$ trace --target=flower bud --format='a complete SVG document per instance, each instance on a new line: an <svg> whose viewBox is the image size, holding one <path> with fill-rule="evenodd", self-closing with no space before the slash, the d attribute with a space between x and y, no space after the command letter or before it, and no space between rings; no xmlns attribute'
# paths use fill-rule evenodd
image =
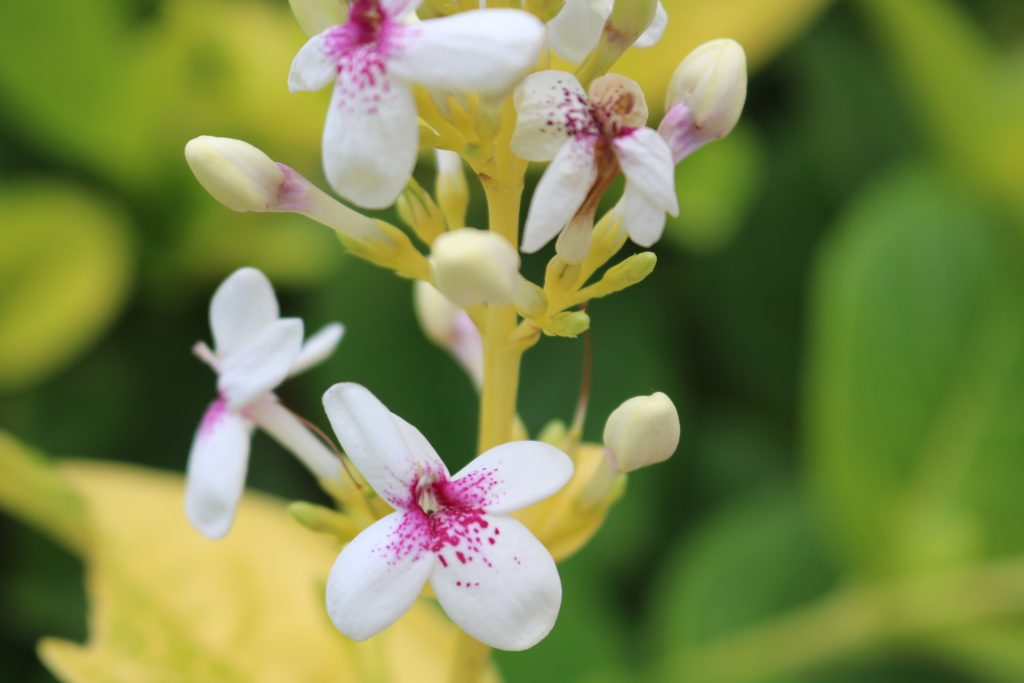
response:
<svg viewBox="0 0 1024 683"><path fill-rule="evenodd" d="M614 6L604 28L605 34L614 33L619 41L631 45L644 33L656 18L658 14L658 0L615 0Z"/></svg>
<svg viewBox="0 0 1024 683"><path fill-rule="evenodd" d="M657 256L652 252L642 252L630 256L607 270L599 282L592 285L583 290L589 298L599 298L625 289L639 283L652 273L657 262Z"/></svg>
<svg viewBox="0 0 1024 683"><path fill-rule="evenodd" d="M437 173L435 183L435 194L442 213L450 227L465 225L466 216L469 198L468 193L468 186L461 159L458 154L447 150L437 149L436 153Z"/></svg>
<svg viewBox="0 0 1024 683"><path fill-rule="evenodd" d="M466 307L482 303L503 305L511 303L515 300L519 285L519 257L514 247L497 233L469 228L463 228L443 234L435 240L430 260L436 287L447 297L458 305Z"/></svg>
<svg viewBox="0 0 1024 683"><path fill-rule="evenodd" d="M655 20L658 15L658 0L615 0L614 5L603 27L597 46L591 51L586 60L580 67L577 74L579 80L586 86L594 79L606 73L622 54L642 36Z"/></svg>
<svg viewBox="0 0 1024 683"><path fill-rule="evenodd" d="M396 201L396 208L400 218L409 226L424 243L429 245L441 234L445 231L447 225L445 217L441 209L430 195L414 179L410 178L405 189Z"/></svg>
<svg viewBox="0 0 1024 683"><path fill-rule="evenodd" d="M466 312L455 305L428 282L417 280L414 285L414 310L419 323L428 339L440 347L446 349L466 371L477 386L481 386L483 371L483 349L480 334L472 320Z"/></svg>
<svg viewBox="0 0 1024 683"><path fill-rule="evenodd" d="M580 310L568 311L559 313L552 317L543 327L543 332L551 336L574 338L588 330L590 326L590 319L588 314L584 311Z"/></svg>
<svg viewBox="0 0 1024 683"><path fill-rule="evenodd" d="M608 417L604 432L604 444L620 471L627 472L667 460L677 448L680 437L680 425L677 411L673 403L664 393L657 392L649 396L638 396L625 401Z"/></svg>
<svg viewBox="0 0 1024 683"><path fill-rule="evenodd" d="M272 210L277 203L280 191L285 179L284 171L266 154L252 145L239 140L209 136L200 136L186 143L185 154L187 162L200 184L216 199L229 208L238 212Z"/></svg>
<svg viewBox="0 0 1024 683"><path fill-rule="evenodd" d="M747 73L745 52L740 44L730 39L717 39L703 44L691 52L679 65L673 75L668 89L666 109L671 110L675 104L685 104L692 116L697 135L704 141L721 138L728 134L736 125L744 105L747 87Z"/></svg>

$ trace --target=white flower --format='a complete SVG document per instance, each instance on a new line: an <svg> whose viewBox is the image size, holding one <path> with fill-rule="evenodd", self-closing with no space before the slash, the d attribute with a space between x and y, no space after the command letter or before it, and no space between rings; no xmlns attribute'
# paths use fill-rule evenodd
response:
<svg viewBox="0 0 1024 683"><path fill-rule="evenodd" d="M520 650L533 646L551 631L561 604L561 584L554 561L548 551L523 525L506 514L540 501L562 488L572 476L572 461L558 449L540 442L513 442L490 449L453 476L421 433L391 412L363 386L344 382L329 389L324 396L324 406L343 448L367 481L396 511L370 526L342 550L330 573L327 585L327 608L332 621L343 634L361 641L388 627L413 605L428 580L442 608L456 624L476 639L499 649Z"/></svg>
<svg viewBox="0 0 1024 683"><path fill-rule="evenodd" d="M543 27L534 16L519 10L498 9L472 11L417 23L406 23L402 19L416 8L420 0L352 0L347 21L313 36L295 56L288 81L291 91L318 90L335 81L335 85L323 135L323 161L328 181L340 195L364 207L382 208L394 203L414 169L418 146L417 112L411 87L414 83L430 89L498 93L508 90L536 63L543 39Z"/></svg>
<svg viewBox="0 0 1024 683"><path fill-rule="evenodd" d="M665 213L676 215L678 211L672 154L665 140L653 130L646 127L647 109L642 92L634 81L618 75L603 76L592 83L589 97L573 74L557 71L543 71L528 76L516 91L515 104L519 116L511 145L516 154L531 161L552 161L536 187L524 228L521 251L532 253L541 248L565 227L586 204L591 220L601 193L620 168L626 177L624 221L632 241L648 247L660 237Z"/></svg>
<svg viewBox="0 0 1024 683"><path fill-rule="evenodd" d="M287 377L303 371L325 359L339 343L344 330L339 323L329 324L303 343L303 323L298 318L280 318L278 304L271 284L261 272L252 268L242 268L228 277L215 292L209 308L215 351L199 341L194 352L212 367L218 375L218 397L205 412L192 444L187 469L185 506L187 517L197 529L210 538L221 538L230 529L243 488L248 464L251 432L255 423L290 450L319 478L335 477L340 471L340 461L289 411L280 404L272 392Z"/></svg>
<svg viewBox="0 0 1024 683"><path fill-rule="evenodd" d="M562 10L547 25L550 46L557 54L574 63L579 63L596 45L606 22L612 12L614 0L566 0ZM655 17L652 22L635 42L634 46L643 48L652 46L660 40L666 28L668 16L661 2L658 2Z"/></svg>

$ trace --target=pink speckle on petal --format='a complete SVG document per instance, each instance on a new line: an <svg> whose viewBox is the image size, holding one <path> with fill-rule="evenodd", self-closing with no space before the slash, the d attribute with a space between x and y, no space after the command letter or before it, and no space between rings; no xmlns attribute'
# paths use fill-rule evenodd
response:
<svg viewBox="0 0 1024 683"><path fill-rule="evenodd" d="M336 86L338 97L334 100L347 111L373 115L380 113L380 105L384 95L390 92L392 86L387 77L387 64L389 59L416 30L391 19L382 11L377 0L357 0L350 5L349 21L326 31L324 38L324 51L335 63L338 76Z"/></svg>
<svg viewBox="0 0 1024 683"><path fill-rule="evenodd" d="M444 472L422 472L411 485L408 493L399 500L406 510L402 522L393 533L389 542L382 550L388 554L390 564L395 563L414 553L429 551L436 555L442 570L451 566L443 550L451 548L459 565L467 565L478 561L489 567L493 566L485 551L495 544L495 539L489 535L492 526L484 511L484 506L493 501L494 491L500 482L494 470L482 468L456 480L449 480Z"/></svg>
<svg viewBox="0 0 1024 683"><path fill-rule="evenodd" d="M385 556L388 564L392 566L409 558L416 560L429 548L431 535L427 518L419 509L408 511L404 514L400 523L390 536L387 543L375 550Z"/></svg>
<svg viewBox="0 0 1024 683"><path fill-rule="evenodd" d="M207 409L202 418L199 431L200 435L204 437L209 436L216 427L220 420L227 410L227 403L225 398L221 397L211 403Z"/></svg>

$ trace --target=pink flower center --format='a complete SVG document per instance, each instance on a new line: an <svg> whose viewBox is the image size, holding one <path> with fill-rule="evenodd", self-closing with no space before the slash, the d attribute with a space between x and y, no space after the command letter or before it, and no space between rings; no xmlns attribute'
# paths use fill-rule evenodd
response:
<svg viewBox="0 0 1024 683"><path fill-rule="evenodd" d="M386 549L395 562L411 553L430 552L437 556L442 568L478 563L486 567L493 566L485 551L496 545L500 538L500 530L488 519L483 507L497 481L494 471L478 470L455 481L449 480L441 474L429 473L421 476L411 488L409 506L402 522Z"/></svg>

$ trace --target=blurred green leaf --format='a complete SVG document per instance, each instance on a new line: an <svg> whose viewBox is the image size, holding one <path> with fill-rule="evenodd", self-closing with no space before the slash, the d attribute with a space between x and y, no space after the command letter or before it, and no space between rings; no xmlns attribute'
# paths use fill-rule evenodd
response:
<svg viewBox="0 0 1024 683"><path fill-rule="evenodd" d="M84 504L77 492L71 487L45 457L22 444L4 431L0 431L0 471L4 472L0 479L0 507L58 541L69 549L80 551L87 544L87 528L83 518Z"/></svg>
<svg viewBox="0 0 1024 683"><path fill-rule="evenodd" d="M675 218L669 217L666 227L666 237L695 252L715 251L728 243L747 217L753 200L760 187L764 164L763 153L758 136L747 126L741 126L724 139L708 146L682 162L676 171L676 185L680 206L680 215Z"/></svg>
<svg viewBox="0 0 1024 683"><path fill-rule="evenodd" d="M119 312L129 292L132 274L132 249L124 217L103 202L74 186L39 180L0 185L0 211L6 226L0 235L0 391L17 390L53 374L96 340Z"/></svg>
<svg viewBox="0 0 1024 683"><path fill-rule="evenodd" d="M868 0L857 4L866 13L883 47L901 76L935 145L948 156L951 167L978 191L996 197L1024 214L1024 195L1021 191L1021 161L1024 157L1024 63L1001 53L992 40L982 32L964 6L951 0Z"/></svg>
<svg viewBox="0 0 1024 683"><path fill-rule="evenodd" d="M1014 623L979 625L936 636L929 640L928 647L935 656L967 670L975 671L987 681L995 683L1018 683L1024 679L1024 631L1024 626L1019 621Z"/></svg>
<svg viewBox="0 0 1024 683"><path fill-rule="evenodd" d="M181 0L160 4L157 22L133 15L136 4L125 0L100 0L86 4L72 0L46 0L38 2L6 2L0 5L0 25L6 29L0 42L0 91L10 120L49 155L101 174L130 189L159 193L168 166L183 165L182 150L186 140L204 132L252 139L255 144L304 171L315 171L324 109L322 95L288 95L286 84L290 61L305 39L285 6L247 0Z"/></svg>
<svg viewBox="0 0 1024 683"><path fill-rule="evenodd" d="M834 571L826 558L807 510L792 487L781 485L772 487L728 507L704 524L696 535L677 546L658 576L652 635L657 639L658 651L666 653L689 649L741 631L745 628L822 595L834 582Z"/></svg>
<svg viewBox="0 0 1024 683"><path fill-rule="evenodd" d="M184 229L181 241L177 246L173 271L168 276L176 280L189 273L204 280L218 280L226 273L244 265L255 264L279 287L305 287L322 282L329 270L344 267L343 250L339 245L334 231L297 214L273 213L264 214L236 213L209 199Z"/></svg>
<svg viewBox="0 0 1024 683"><path fill-rule="evenodd" d="M825 554L812 518L795 489L787 485L775 485L725 509L709 520L694 537L676 547L656 581L652 636L658 647L652 658L659 673L653 680L699 681L703 683L802 683L830 679L807 678L795 672L828 663L834 647L841 650L847 641L842 634L822 635L822 642L808 645L806 624L841 626L845 618L855 617L859 606L841 597L820 600L836 582L836 572ZM762 624L771 624L769 634L757 633ZM790 617L806 604L810 606L798 617Z"/></svg>
<svg viewBox="0 0 1024 683"><path fill-rule="evenodd" d="M862 575L896 575L916 569L961 564L979 556L1000 556L1024 550L1024 529L1020 524L1020 482L1024 480L1024 422L1019 411L1024 402L1024 288L1020 241L948 180L921 169L908 169L881 180L853 205L822 253L816 273L805 409L812 482L832 539L852 568Z"/></svg>

